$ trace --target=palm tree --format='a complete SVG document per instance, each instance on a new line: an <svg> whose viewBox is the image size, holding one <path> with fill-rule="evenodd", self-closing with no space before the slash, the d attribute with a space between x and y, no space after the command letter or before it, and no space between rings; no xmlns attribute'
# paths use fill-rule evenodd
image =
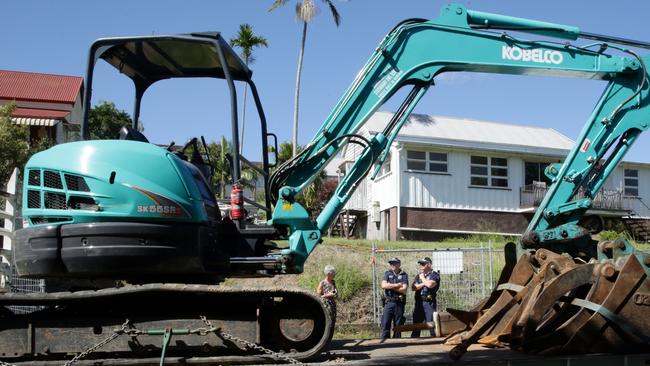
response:
<svg viewBox="0 0 650 366"><path fill-rule="evenodd" d="M294 120L293 127L292 152L295 157L297 151L298 118L299 106L299 93L302 67L304 52L307 30L307 25L318 12L318 8L314 1L315 0L303 0L297 2L295 10L297 18L303 22L303 26L300 51L299 56L297 72L296 84L294 100ZM332 0L321 0L327 4L337 26L338 27L340 23L340 16ZM274 0L274 1L269 11L272 11L286 4L290 0Z"/></svg>
<svg viewBox="0 0 650 366"><path fill-rule="evenodd" d="M251 25L247 24L241 24L237 36L230 39L230 46L241 48L241 55L247 67L255 61L253 54L253 49L257 47L268 47L267 41L266 37L255 35ZM246 108L247 88L248 84L244 84L242 115L242 123L240 143L240 154L243 150L244 138L245 122Z"/></svg>
<svg viewBox="0 0 650 366"><path fill-rule="evenodd" d="M226 188L232 181L232 173L229 155L231 151L232 145L223 135L220 142L211 142L207 146L214 172L212 184L212 188L219 199L225 199L227 194ZM258 172L247 166L242 166L241 175L239 183L245 188L249 188L255 197L256 192L256 183L259 178Z"/></svg>
<svg viewBox="0 0 650 366"><path fill-rule="evenodd" d="M208 146L208 150L211 157L210 159L214 169L213 184L213 188L219 199L225 199L226 195L226 186L231 180L231 172L230 163L228 156L231 147L228 141L222 136L220 143L211 142Z"/></svg>

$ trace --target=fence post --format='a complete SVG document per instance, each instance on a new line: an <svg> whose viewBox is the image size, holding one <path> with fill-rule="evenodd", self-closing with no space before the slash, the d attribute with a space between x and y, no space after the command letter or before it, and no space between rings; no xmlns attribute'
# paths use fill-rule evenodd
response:
<svg viewBox="0 0 650 366"><path fill-rule="evenodd" d="M489 264L489 275L490 287L490 291L494 291L493 274L493 255L492 246L492 242L491 238L488 242L488 246Z"/></svg>
<svg viewBox="0 0 650 366"><path fill-rule="evenodd" d="M484 298L485 296L485 257L483 254L483 244L482 240L480 244L481 250L481 296L482 294Z"/></svg>
<svg viewBox="0 0 650 366"><path fill-rule="evenodd" d="M377 303L377 299L376 276L376 258L375 254L376 248L374 239L371 243L371 247L372 255L371 253L372 283L372 288L373 310L373 320L378 324Z"/></svg>

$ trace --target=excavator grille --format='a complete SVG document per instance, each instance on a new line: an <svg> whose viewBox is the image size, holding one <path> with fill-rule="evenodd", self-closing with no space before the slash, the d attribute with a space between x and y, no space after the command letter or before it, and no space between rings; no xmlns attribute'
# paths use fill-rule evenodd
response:
<svg viewBox="0 0 650 366"><path fill-rule="evenodd" d="M89 192L90 190L84 178L79 176L68 174L64 174L67 189L73 191Z"/></svg>
<svg viewBox="0 0 650 366"><path fill-rule="evenodd" d="M43 186L45 187L59 189L63 189L63 186L59 172L56 171L46 170L43 173L43 179L44 183Z"/></svg>
<svg viewBox="0 0 650 366"><path fill-rule="evenodd" d="M66 198L65 194L49 192L44 192L44 200L45 208L50 209L64 210L67 209Z"/></svg>
<svg viewBox="0 0 650 366"><path fill-rule="evenodd" d="M96 201L91 197L86 197L79 195L70 195L69 192L90 192L90 189L86 181L83 177L71 174L63 174L64 179L61 179L61 172L53 170L48 170L30 169L28 173L27 208L38 209L42 208L58 210L74 210L87 209L88 205L97 205ZM38 220L48 222L50 221Z"/></svg>
<svg viewBox="0 0 650 366"><path fill-rule="evenodd" d="M40 208L41 206L41 202L40 191L32 190L28 190L28 195L27 199L28 203L28 208Z"/></svg>
<svg viewBox="0 0 650 366"><path fill-rule="evenodd" d="M28 184L34 186L40 186L40 170L29 170L29 173Z"/></svg>

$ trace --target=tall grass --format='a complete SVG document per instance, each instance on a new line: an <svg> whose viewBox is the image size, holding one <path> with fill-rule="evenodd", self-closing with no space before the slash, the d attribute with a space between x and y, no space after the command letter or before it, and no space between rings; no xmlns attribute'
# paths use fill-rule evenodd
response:
<svg viewBox="0 0 650 366"><path fill-rule="evenodd" d="M367 269L361 268L357 265L346 260L346 256L341 258L331 258L329 262L322 262L318 265L307 266L304 273L298 276L298 283L301 287L309 289L316 289L319 283L324 277L322 270L326 264L332 264L336 269L336 274L335 279L337 287L339 300L345 301L351 298L362 289L371 286L371 281Z"/></svg>

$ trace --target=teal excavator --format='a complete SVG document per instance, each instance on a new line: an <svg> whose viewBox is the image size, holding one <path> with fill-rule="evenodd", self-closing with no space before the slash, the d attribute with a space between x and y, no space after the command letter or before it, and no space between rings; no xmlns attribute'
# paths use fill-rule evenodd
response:
<svg viewBox="0 0 650 366"><path fill-rule="evenodd" d="M452 311L468 328L454 337L450 356L458 360L472 343L506 344L516 349L539 354L576 354L596 352L648 352L650 339L650 257L638 251L625 239L597 242L582 222L600 188L650 121L646 56L639 56L632 48L650 48L648 43L585 32L570 26L473 11L454 4L445 6L437 19L405 19L386 35L303 152L272 170L269 164L266 121L250 71L217 33L100 39L90 49L84 104L83 138L88 138L88 116L95 63L102 59L133 80L136 92L133 126L124 130L119 140L81 141L59 145L33 156L24 169L23 214L28 226L18 231L12 258L20 277L55 279L62 290L43 294L3 293L0 356L6 360L46 360L69 357L116 358L137 363L152 356L209 358L224 354L244 354L260 347L302 359L317 355L330 340L333 326L329 310L310 294L281 288L234 288L215 285L227 277L257 277L301 272L308 257L361 181L376 176L392 143L417 103L440 75L446 72L475 72L584 78L608 81L605 90L564 163L552 165L545 172L553 182L520 241L506 246L507 264L492 295L470 311ZM157 81L177 77L211 77L225 80L230 92L232 143L233 208L224 216L210 192L210 164L201 157L199 139L190 140L193 156L149 143L138 129L140 101L147 88ZM237 110L235 81L250 85L261 124L263 157L259 170L268 193L260 207L271 215L266 225L253 225L242 218L239 184L241 165L251 163L239 154ZM362 153L314 221L296 198L345 145L360 145ZM403 102L381 132L366 138L356 133L375 111L403 87L407 89ZM11 310L19 305L39 306L37 311L23 315ZM99 287L99 280L120 280L121 287ZM286 249L273 243L280 238L289 240Z"/></svg>

